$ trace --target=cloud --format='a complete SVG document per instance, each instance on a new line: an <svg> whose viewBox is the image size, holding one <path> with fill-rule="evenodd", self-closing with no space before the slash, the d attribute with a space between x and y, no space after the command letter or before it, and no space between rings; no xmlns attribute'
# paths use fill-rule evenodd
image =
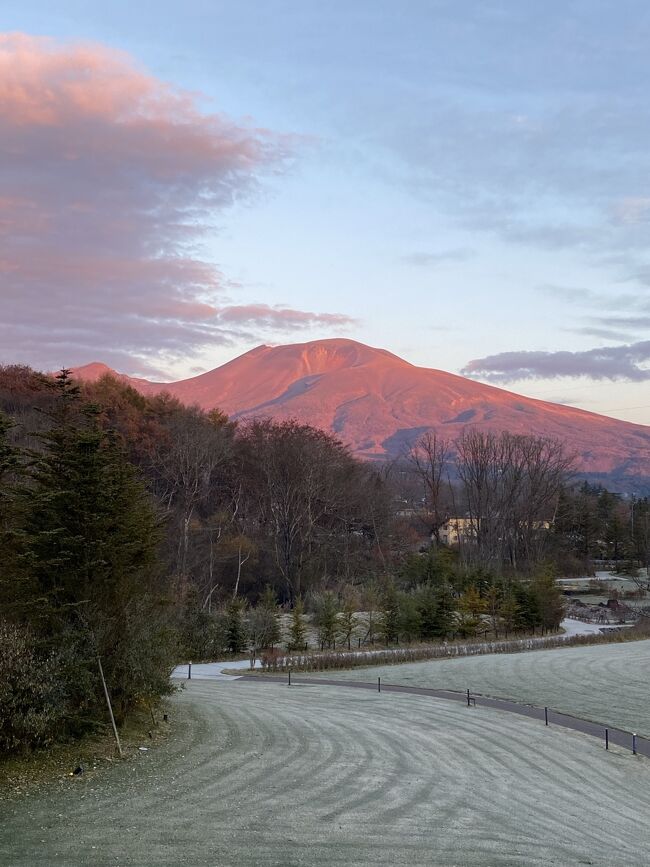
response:
<svg viewBox="0 0 650 867"><path fill-rule="evenodd" d="M278 308L223 306L225 296L235 288L200 251L216 215L236 201L252 198L265 177L283 172L291 161L295 140L200 109L198 97L161 81L141 69L127 55L96 44L61 44L49 39L15 34L0 34L0 282L2 297L0 344L5 360L21 358L46 368L100 357L121 366L136 357L158 363L184 357L213 344L232 344L245 335L241 325L269 330L345 325L347 317Z"/></svg>
<svg viewBox="0 0 650 867"><path fill-rule="evenodd" d="M583 325L563 329L571 332L614 341L629 342L644 335L650 328L650 299L643 298L643 292L627 293L619 291L608 294L578 287L570 287L551 284L544 284L537 287L538 292L545 296L559 299L576 306L592 311L598 311L600 315L588 315L583 318Z"/></svg>
<svg viewBox="0 0 650 867"><path fill-rule="evenodd" d="M581 287L566 286L554 284L542 284L537 287L537 291L547 296L551 296L575 304L592 304L601 300L601 296L597 293L589 289Z"/></svg>
<svg viewBox="0 0 650 867"><path fill-rule="evenodd" d="M624 380L640 382L650 380L650 368L641 365L650 361L650 341L641 341L636 343L574 352L568 351L520 351L506 352L470 361L461 372L465 375L500 383L530 379L552 379L562 377L586 377L596 380Z"/></svg>
<svg viewBox="0 0 650 867"><path fill-rule="evenodd" d="M318 313L277 306L271 306L264 304L250 304L252 305L230 306L222 309L218 314L220 320L226 323L234 323L252 325L259 327L285 329L297 329L316 326L347 327L356 321L352 318L343 314Z"/></svg>
<svg viewBox="0 0 650 867"><path fill-rule="evenodd" d="M340 125L347 130L358 130L358 143L371 161L374 149L381 151L374 162L380 175L424 200L456 228L492 234L507 242L547 250L577 251L583 259L600 260L607 252L623 255L625 268L637 257L645 259L648 248L650 219L650 120L640 82L647 79L650 61L632 32L646 33L649 21L645 7L637 2L627 6L630 17L608 4L598 3L598 15L593 15L589 3L545 4L543 17L529 4L490 3L475 4L470 21L460 23L450 4L443 4L425 41L430 51L417 57L420 77L406 73L379 89L372 78L359 84ZM603 14L610 18L604 30Z"/></svg>
<svg viewBox="0 0 650 867"><path fill-rule="evenodd" d="M537 287L537 291L547 296L551 296L579 306L602 309L606 308L616 312L625 309L645 311L650 312L650 299L645 299L639 291L626 293L621 291L599 292L587 288L566 286L554 284L542 284Z"/></svg>
<svg viewBox="0 0 650 867"><path fill-rule="evenodd" d="M650 221L650 197L646 196L641 197L635 196L630 196L622 198L614 203L612 210L613 216L615 220L623 224L636 224Z"/></svg>
<svg viewBox="0 0 650 867"><path fill-rule="evenodd" d="M631 315L629 316L607 316L594 318L594 321L601 325L621 330L628 330L633 332L650 330L650 315Z"/></svg>
<svg viewBox="0 0 650 867"><path fill-rule="evenodd" d="M630 334L622 330L616 330L608 327L590 326L579 327L581 328L569 329L565 329L571 332L612 341L625 341L630 339ZM606 322L610 320L602 320Z"/></svg>
<svg viewBox="0 0 650 867"><path fill-rule="evenodd" d="M461 262L470 260L475 254L475 251L467 247L461 247L452 249L435 252L426 252L418 251L405 255L401 257L402 261L407 264L418 267L428 267L435 266L451 262Z"/></svg>

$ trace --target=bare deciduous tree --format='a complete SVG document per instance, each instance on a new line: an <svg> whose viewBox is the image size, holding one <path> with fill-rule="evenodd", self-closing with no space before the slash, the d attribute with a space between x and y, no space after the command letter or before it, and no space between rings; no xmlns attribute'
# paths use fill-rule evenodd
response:
<svg viewBox="0 0 650 867"><path fill-rule="evenodd" d="M561 491L572 470L573 458L567 454L560 442L545 438L468 430L457 441L457 472L460 479L466 519L464 554L484 566L497 567L507 564L515 570L521 568L525 570L542 559L548 536L547 530L552 523Z"/></svg>
<svg viewBox="0 0 650 867"><path fill-rule="evenodd" d="M425 432L410 449L408 455L408 461L421 482L423 493L423 503L427 518L430 524L432 536L438 546L440 542L440 529L448 515L448 496L443 496L446 490L444 483L447 471L447 465L450 455L450 444L448 440L441 438L434 432Z"/></svg>
<svg viewBox="0 0 650 867"><path fill-rule="evenodd" d="M228 425L197 410L185 410L171 416L166 426L167 438L157 446L152 458L157 481L157 492L168 513L176 518L179 528L177 546L176 571L182 584L187 580L191 522L197 510L209 497L213 489L214 477L219 466L225 463L232 451L231 432Z"/></svg>

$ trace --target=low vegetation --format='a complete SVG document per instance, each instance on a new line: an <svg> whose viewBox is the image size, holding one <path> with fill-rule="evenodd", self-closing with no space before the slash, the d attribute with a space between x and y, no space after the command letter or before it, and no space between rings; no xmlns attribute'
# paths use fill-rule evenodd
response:
<svg viewBox="0 0 650 867"><path fill-rule="evenodd" d="M605 634L561 635L550 635L543 637L528 637L501 641L479 640L469 643L459 641L370 650L328 652L284 653L273 651L265 652L261 658L261 671L266 672L285 672L289 670L303 672L337 670L348 670L354 668L374 668L378 666L398 666L405 663L437 659L450 659L468 656L521 653L533 650L617 643L643 639L647 636L630 631L616 631Z"/></svg>

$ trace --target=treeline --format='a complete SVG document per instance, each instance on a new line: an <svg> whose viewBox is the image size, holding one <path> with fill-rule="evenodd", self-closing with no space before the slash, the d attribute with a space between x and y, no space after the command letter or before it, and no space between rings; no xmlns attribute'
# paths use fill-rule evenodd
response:
<svg viewBox="0 0 650 867"><path fill-rule="evenodd" d="M380 646L492 636L496 639L556 629L563 614L562 598L554 581L559 563L589 569L588 558L604 553L647 550L647 502L624 516L621 501L608 501L604 493L566 487L571 462L558 443L536 438L469 431L453 445L430 435L422 439L402 468L358 462L334 436L290 420L235 423L220 412L187 407L165 394L145 396L111 376L92 383L75 383L65 370L56 379L16 366L0 368L0 643L0 751L77 735L107 721L101 666L119 724L137 703L155 702L167 689L174 662L215 658L219 655L358 646ZM463 517L469 529L458 546L445 546L441 530L450 516ZM412 486L414 507L404 511L404 485Z"/></svg>
<svg viewBox="0 0 650 867"><path fill-rule="evenodd" d="M168 591L158 561L160 526L152 500L129 461L118 436L102 427L98 407L81 401L79 390L64 373L52 385L52 399L30 448L14 444L15 426L5 415L0 415L0 588L3 620L0 625L0 751L10 751L26 745L41 745L89 730L107 718L102 673L110 687L113 711L119 724L137 701L152 701L168 690L168 675L176 654Z"/></svg>
<svg viewBox="0 0 650 867"><path fill-rule="evenodd" d="M433 433L425 433L410 449L406 464L419 489L422 514L430 525L432 538L439 546L443 540L443 530L450 527L456 531L459 554L464 566L503 570L512 573L532 574L549 555L550 529L554 523L559 498L573 471L574 460L560 441L549 438L485 431L469 428L453 441L446 440Z"/></svg>
<svg viewBox="0 0 650 867"><path fill-rule="evenodd" d="M595 562L606 561L633 573L650 566L650 499L646 496L625 496L576 479L574 458L560 441L546 438L468 429L455 441L446 440L430 432L421 436L409 451L400 473L403 502L411 504L436 545L441 546L444 530L450 527L460 532L456 546L460 560L468 568L478 567L510 574L532 575L542 563L552 563L559 575L592 574Z"/></svg>
<svg viewBox="0 0 650 867"><path fill-rule="evenodd" d="M390 540L390 501L385 484L372 468L355 460L334 437L291 421L276 423L263 420L237 426L220 413L187 408L165 395L146 398L113 378L90 384L75 384L66 370L55 379L15 366L0 371L0 580L3 650L0 660L0 749L9 750L75 735L107 720L100 667L104 672L118 724L137 702L155 701L167 688L173 662L210 645L226 613L224 648L239 649L239 608L245 599L258 602L256 614L246 614L246 639L263 628L265 599L289 605L327 581L335 586L384 571Z"/></svg>
<svg viewBox="0 0 650 867"><path fill-rule="evenodd" d="M450 551L441 549L423 554L408 555L394 576L368 581L360 586L346 585L340 593L327 590L309 592L305 602L298 598L290 611L280 612L273 589L268 587L255 606L242 599L232 599L221 609L212 614L197 612L191 629L186 632L184 645L188 658L196 660L216 658L225 653L248 654L254 659L300 651L324 651L398 646L458 639L498 639L520 634L533 635L556 631L564 614L564 599L550 568L541 568L532 578L502 577L482 569L464 570Z"/></svg>
<svg viewBox="0 0 650 867"><path fill-rule="evenodd" d="M358 575L380 574L392 546L392 502L381 473L354 458L332 435L292 421L275 423L265 420L236 425L218 410L207 412L184 406L166 394L146 397L109 376L80 386L80 401L95 406L101 430L114 432L152 497L163 528L162 550L163 566L182 595L195 597L200 608L210 609L220 596L245 595L254 600L271 583L282 602L289 602L326 580L346 582ZM47 428L49 411L56 398L51 381L27 368L0 368L0 408L14 420L13 442L35 450L42 448L40 433Z"/></svg>
<svg viewBox="0 0 650 867"><path fill-rule="evenodd" d="M650 564L650 498L633 496L626 497L610 492L601 486L584 482L576 486L563 488L559 497L554 532L559 562L564 566L564 572L589 573L594 561L603 561L613 564L616 569L637 576L639 569L647 569Z"/></svg>

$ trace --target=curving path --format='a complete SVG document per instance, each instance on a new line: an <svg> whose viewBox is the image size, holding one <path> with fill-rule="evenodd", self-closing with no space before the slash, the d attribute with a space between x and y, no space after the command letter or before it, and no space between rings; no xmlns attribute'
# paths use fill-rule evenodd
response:
<svg viewBox="0 0 650 867"><path fill-rule="evenodd" d="M324 672L323 676L333 680L358 680L376 683L377 676L387 683L450 691L462 691L469 687L476 694L539 707L547 706L568 715L576 716L599 724L601 728L608 725L650 737L650 703L648 699L648 671L650 664L650 640L579 647L570 647L522 653L478 656L369 667L345 671Z"/></svg>
<svg viewBox="0 0 650 867"><path fill-rule="evenodd" d="M510 700L486 696L474 693L462 693L457 691L386 683L378 679L374 682L337 679L300 677L292 676L291 686L310 685L323 685L362 689L386 693L403 693L459 702L471 709L483 707L490 708L542 721L546 725L556 725L598 738L609 746L618 746L632 750L637 755L650 757L650 739L617 727L606 727L601 724L547 708L524 704ZM263 675L252 678L248 678L248 682L265 681L288 684L288 678L281 676Z"/></svg>
<svg viewBox="0 0 650 867"><path fill-rule="evenodd" d="M461 704L415 694L376 693L364 689L335 691L329 686L287 686L255 679L256 687L195 680L171 700L174 734L167 744L95 776L88 775L0 806L0 863L16 867L179 865L234 867L308 867L380 865L399 867L455 867L592 864L601 867L625 867L646 863L650 840L650 763L617 749L608 754L593 740L570 730L562 732L485 706L479 714Z"/></svg>
<svg viewBox="0 0 650 867"><path fill-rule="evenodd" d="M232 669L240 669L244 670L249 668L248 659L236 660L230 659L204 663L192 663L192 678L199 680L205 679L228 680L236 679L241 675L232 675ZM605 630L618 627L597 625L569 618L562 620L561 625L567 638L578 635L598 634ZM188 664L184 663L175 667L171 675L173 679L187 679L188 673ZM539 637L536 641L542 646L549 638ZM362 652L372 658L373 653L382 651L366 650ZM255 661L255 668L261 668L261 663L259 659ZM553 639L556 636L548 636Z"/></svg>

